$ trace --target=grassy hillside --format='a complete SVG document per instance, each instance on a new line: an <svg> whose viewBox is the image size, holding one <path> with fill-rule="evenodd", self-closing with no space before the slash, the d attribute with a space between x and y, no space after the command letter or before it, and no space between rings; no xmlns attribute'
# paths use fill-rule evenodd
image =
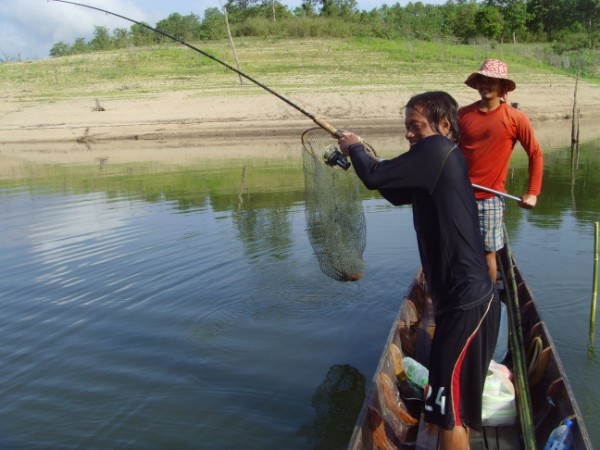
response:
<svg viewBox="0 0 600 450"><path fill-rule="evenodd" d="M550 66L548 62L553 60L549 48L540 44L468 45L460 45L415 41L397 41L374 39L277 39L243 38L236 41L236 50L242 71L273 89L298 90L341 89L368 85L372 88L379 86L405 85L426 78L443 77L444 82L451 79L461 83L466 74L477 69L485 57L498 57L507 61L512 74L522 81L545 72L568 72ZM24 62L0 64L0 96L4 99L23 101L57 100L80 97L134 97L166 90L195 89L203 92L240 94L240 80L238 75L206 57L186 47L175 44L145 48L136 47L122 50ZM235 67L235 62L228 40L193 43L197 47Z"/></svg>

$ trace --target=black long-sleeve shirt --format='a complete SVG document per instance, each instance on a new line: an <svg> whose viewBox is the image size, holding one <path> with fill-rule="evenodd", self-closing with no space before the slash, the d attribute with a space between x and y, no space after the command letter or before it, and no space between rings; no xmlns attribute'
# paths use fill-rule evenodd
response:
<svg viewBox="0 0 600 450"><path fill-rule="evenodd" d="M466 163L460 149L443 135L434 135L425 138L413 145L409 151L393 159L379 161L366 152L361 144L354 144L348 148L356 173L368 189L377 189L393 205L412 204L414 224L422 266L432 295L436 314L459 308L466 309L480 304L489 299L493 290L493 285L488 274L474 193L468 177Z"/></svg>

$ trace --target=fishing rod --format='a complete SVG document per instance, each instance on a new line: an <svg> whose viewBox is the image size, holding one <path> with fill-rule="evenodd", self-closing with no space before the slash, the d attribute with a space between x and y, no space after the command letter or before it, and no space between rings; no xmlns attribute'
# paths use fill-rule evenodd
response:
<svg viewBox="0 0 600 450"><path fill-rule="evenodd" d="M252 77L221 60L200 49L193 45L188 43L183 40L150 25L110 11L97 7L76 2L64 0L48 0L48 2L52 1L79 6L99 11L125 20L146 28L183 45L222 65L228 69L234 72L260 87L283 101L294 108L298 111L312 120L313 122L336 138L341 137L341 132L323 120L316 117L288 99Z"/></svg>

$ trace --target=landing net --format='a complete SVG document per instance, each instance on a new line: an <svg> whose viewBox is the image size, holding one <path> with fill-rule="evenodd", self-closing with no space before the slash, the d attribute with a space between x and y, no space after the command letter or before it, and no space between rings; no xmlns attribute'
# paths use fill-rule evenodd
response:
<svg viewBox="0 0 600 450"><path fill-rule="evenodd" d="M337 141L327 132L321 128L311 128L302 134L303 149L302 153L305 182L305 194L307 231L310 242L319 263L321 271L328 276L339 281L356 281L362 277L365 265L362 257L366 243L366 224L360 192L360 181L352 169L345 170L340 167L325 164L323 156L328 150L338 150Z"/></svg>

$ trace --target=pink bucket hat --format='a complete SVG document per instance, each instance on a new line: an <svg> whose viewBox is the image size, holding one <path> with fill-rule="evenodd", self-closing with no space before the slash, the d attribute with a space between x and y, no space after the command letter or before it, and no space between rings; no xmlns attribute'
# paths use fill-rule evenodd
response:
<svg viewBox="0 0 600 450"><path fill-rule="evenodd" d="M508 69L505 63L497 59L486 59L478 72L473 73L466 79L465 84L473 89L477 89L476 81L478 76L482 76L505 80L507 92L515 91L516 87L516 83L508 78Z"/></svg>

